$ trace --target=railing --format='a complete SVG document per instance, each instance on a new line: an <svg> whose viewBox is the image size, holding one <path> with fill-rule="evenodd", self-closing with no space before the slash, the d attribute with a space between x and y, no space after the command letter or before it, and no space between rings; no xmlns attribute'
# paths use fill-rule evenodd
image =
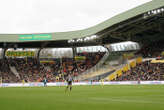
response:
<svg viewBox="0 0 164 110"><path fill-rule="evenodd" d="M102 68L103 63L105 62L109 55L109 51L108 53L107 51L97 64L93 67L87 70L77 77L74 79L78 79L78 80L82 78L83 76L97 71L101 68Z"/></svg>
<svg viewBox="0 0 164 110"><path fill-rule="evenodd" d="M156 80L157 81L139 81L141 82L135 81L110 81L106 82L108 81L100 82L89 82L91 81L87 82L73 82L72 85L77 85L75 86L80 85L102 85L100 86L105 85L159 85L164 84L164 81L160 81ZM36 82L33 82L29 83L4 83L0 84L0 87L43 87L44 85L43 83L39 82L40 83ZM51 83L47 83L47 86L67 86L67 83L63 82L55 82Z"/></svg>
<svg viewBox="0 0 164 110"><path fill-rule="evenodd" d="M132 68L130 67L135 67L137 63L138 64L141 63L143 60L141 56L138 56L138 59L136 55L136 58L132 59L127 61L127 63L120 65L120 67L114 72L105 78L107 80L112 80L116 78L117 76L121 76L122 75L122 71L126 72Z"/></svg>
<svg viewBox="0 0 164 110"><path fill-rule="evenodd" d="M10 69L11 71L16 77L20 79L20 75L19 74L14 66L10 66Z"/></svg>

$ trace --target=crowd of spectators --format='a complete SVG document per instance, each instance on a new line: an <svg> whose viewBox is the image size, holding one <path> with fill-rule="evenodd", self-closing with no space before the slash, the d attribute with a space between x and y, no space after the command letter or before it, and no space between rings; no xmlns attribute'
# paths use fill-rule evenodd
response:
<svg viewBox="0 0 164 110"><path fill-rule="evenodd" d="M143 62L141 64L137 64L136 67L132 68L128 71L126 72L122 71L122 75L120 76L116 76L116 80L115 78L114 81L135 81L140 80L144 81L153 80L164 80L164 63L151 63L151 60ZM148 58L146 59L152 58L156 58L158 60L162 60L160 59L164 60L163 57L164 59L164 54L162 54L162 52L164 53L164 49L163 51L164 46L164 44L163 46L164 41L157 41L159 42L150 43L148 46L147 44L143 45L143 46L139 51L134 54L139 55L140 55L144 58Z"/></svg>
<svg viewBox="0 0 164 110"><path fill-rule="evenodd" d="M21 81L28 82L42 82L45 77L47 78L48 82L51 82L64 81L68 74L70 74L74 76L77 76L88 69L92 68L93 66L97 64L100 59L102 58L105 53L99 52L95 52L97 53L81 53L77 55L80 56L85 56L86 59L84 60L76 60L73 58L52 59L47 59L51 61L50 63L42 63L38 64L38 62L36 58L8 58L1 60L0 61L0 77L2 77L3 82L9 83L14 82L23 82ZM19 74L20 77L16 77L16 75L11 71L10 67L15 67L15 68Z"/></svg>
<svg viewBox="0 0 164 110"><path fill-rule="evenodd" d="M4 79L2 80L7 83L12 82L10 83L18 82L19 79L10 71L8 63L6 60L2 60L1 58L0 63L0 79Z"/></svg>
<svg viewBox="0 0 164 110"><path fill-rule="evenodd" d="M140 80L145 81L152 80L150 81L155 80L164 80L164 63L151 63L151 61L146 61L144 62L140 63L142 64L137 64L136 67L132 68L128 71L126 72L122 72L124 73L120 76L117 76L115 80L114 78L114 81L138 81Z"/></svg>
<svg viewBox="0 0 164 110"><path fill-rule="evenodd" d="M151 42L153 43L143 45L142 48L135 54L140 54L145 58L154 58L161 55L161 54L164 50L164 44L163 46L164 42L163 40L161 40L157 42Z"/></svg>

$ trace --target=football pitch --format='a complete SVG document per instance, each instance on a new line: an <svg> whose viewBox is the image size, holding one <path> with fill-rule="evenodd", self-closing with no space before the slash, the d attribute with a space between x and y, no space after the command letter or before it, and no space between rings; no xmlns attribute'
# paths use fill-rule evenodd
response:
<svg viewBox="0 0 164 110"><path fill-rule="evenodd" d="M0 110L164 110L164 85L121 85L123 86L117 85L110 85L106 86L73 86L73 88L72 92L69 92L65 93L65 87L34 87L14 88L0 88Z"/></svg>

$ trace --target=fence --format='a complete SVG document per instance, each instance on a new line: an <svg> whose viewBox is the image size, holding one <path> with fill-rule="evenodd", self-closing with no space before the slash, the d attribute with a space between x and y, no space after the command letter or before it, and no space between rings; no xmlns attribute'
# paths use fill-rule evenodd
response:
<svg viewBox="0 0 164 110"><path fill-rule="evenodd" d="M113 81L109 82L77 82L73 83L73 86L77 86L88 85L155 85L164 84L164 81L139 81L141 82L135 81ZM34 83L24 83L26 84L20 83L2 83L1 82L0 87L42 87L45 85L42 83L38 83L32 82ZM64 82L57 82L55 83L47 83L47 86L65 86L68 84Z"/></svg>

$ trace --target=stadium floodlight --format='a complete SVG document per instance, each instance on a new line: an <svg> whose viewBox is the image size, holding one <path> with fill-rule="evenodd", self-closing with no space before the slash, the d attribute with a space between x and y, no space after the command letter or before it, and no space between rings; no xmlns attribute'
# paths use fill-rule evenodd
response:
<svg viewBox="0 0 164 110"><path fill-rule="evenodd" d="M76 43L80 42L80 39L76 39L75 42L78 42Z"/></svg>
<svg viewBox="0 0 164 110"><path fill-rule="evenodd" d="M147 12L147 13L144 14L144 18L146 18L160 13L164 12L164 8L163 7L161 8L155 9Z"/></svg>
<svg viewBox="0 0 164 110"><path fill-rule="evenodd" d="M97 37L97 35L93 35L89 38L92 40L96 39Z"/></svg>
<svg viewBox="0 0 164 110"><path fill-rule="evenodd" d="M158 8L157 13L160 13L162 11L159 9Z"/></svg>
<svg viewBox="0 0 164 110"><path fill-rule="evenodd" d="M87 37L85 37L84 40L85 42L87 39Z"/></svg>
<svg viewBox="0 0 164 110"><path fill-rule="evenodd" d="M75 41L77 42L83 42L83 40L84 39L80 38Z"/></svg>
<svg viewBox="0 0 164 110"><path fill-rule="evenodd" d="M85 42L90 40L90 37L87 37L85 38L84 39Z"/></svg>
<svg viewBox="0 0 164 110"><path fill-rule="evenodd" d="M85 42L93 40L97 38L97 35L93 35L89 37L86 37L83 39L80 40Z"/></svg>
<svg viewBox="0 0 164 110"><path fill-rule="evenodd" d="M91 37L92 39L96 39L98 37L96 35L92 35Z"/></svg>
<svg viewBox="0 0 164 110"><path fill-rule="evenodd" d="M149 15L152 13L149 11L148 14Z"/></svg>
<svg viewBox="0 0 164 110"><path fill-rule="evenodd" d="M79 39L76 39L75 42L79 42Z"/></svg>
<svg viewBox="0 0 164 110"><path fill-rule="evenodd" d="M80 37L79 42L83 42L83 39L81 38Z"/></svg>
<svg viewBox="0 0 164 110"><path fill-rule="evenodd" d="M71 40L68 40L68 43L71 43Z"/></svg>
<svg viewBox="0 0 164 110"><path fill-rule="evenodd" d="M72 43L77 42L75 40L71 39L72 40L68 40L68 43Z"/></svg>
<svg viewBox="0 0 164 110"><path fill-rule="evenodd" d="M71 43L71 40L68 40L68 43Z"/></svg>
<svg viewBox="0 0 164 110"><path fill-rule="evenodd" d="M156 10L152 10L151 12L152 14L156 14Z"/></svg>
<svg viewBox="0 0 164 110"><path fill-rule="evenodd" d="M161 8L162 13L164 10L164 8Z"/></svg>

